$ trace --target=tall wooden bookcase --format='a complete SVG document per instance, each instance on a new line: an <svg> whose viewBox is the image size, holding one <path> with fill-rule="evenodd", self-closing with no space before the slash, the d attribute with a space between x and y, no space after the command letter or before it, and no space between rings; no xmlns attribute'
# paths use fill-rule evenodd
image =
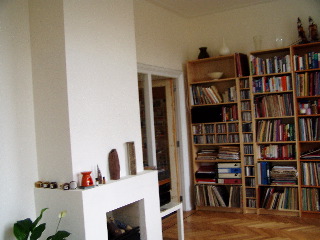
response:
<svg viewBox="0 0 320 240"><path fill-rule="evenodd" d="M247 57L241 53L232 55L196 60L187 63L189 95L189 114L191 138L192 139L191 148L195 176L194 181L195 186L196 204L196 209L207 209L219 211L225 211L242 212L245 206L243 198L248 195L248 201L251 199L250 194L246 194L247 188L243 188L243 184L247 179L243 173L246 167L251 167L251 163L246 165L242 162L244 158L244 138L248 143L253 141L248 139L252 139L252 132L247 125L251 120L251 104L249 95L249 81L248 77L236 77L249 71L242 67L242 62L247 63ZM213 171L216 175L208 179L201 179L196 177L203 174L202 170L207 171ZM210 79L208 74L212 72L223 72L222 79ZM246 155L247 158L251 158L253 153L249 151ZM225 168L233 168L232 172L228 172ZM252 190L252 185L250 182L247 189ZM246 137L242 134L245 127Z"/></svg>
<svg viewBox="0 0 320 240"><path fill-rule="evenodd" d="M314 43L292 46L293 77L295 81L296 91L296 102L297 108L296 121L299 129L298 148L297 152L300 169L300 208L302 216L320 216L320 143L320 42Z"/></svg>
<svg viewBox="0 0 320 240"><path fill-rule="evenodd" d="M272 214L292 216L319 216L320 210L320 42L262 51L250 52L249 57L250 75L241 73L245 57L240 54L189 61L187 65L189 96L189 110L191 149L194 174L196 209L205 209L217 211L226 211L263 214ZM219 173L221 163L232 163L241 168L241 177L236 181L223 180ZM210 79L207 74L216 71L224 72L223 78L216 80ZM212 172L211 179L199 180L197 176L204 172ZM230 151L230 158L219 152ZM234 154L234 148L239 154ZM226 204L220 204L223 199Z"/></svg>
<svg viewBox="0 0 320 240"><path fill-rule="evenodd" d="M290 48L282 48L264 51L252 52L249 57L251 73L251 81L253 97L255 139L254 143L255 159L257 182L256 192L257 196L257 213L262 214L271 214L275 213L295 216L299 215L298 188L298 179L297 174L299 170L296 153L297 145L297 128L295 119L296 111L294 96L294 87L292 75Z"/></svg>

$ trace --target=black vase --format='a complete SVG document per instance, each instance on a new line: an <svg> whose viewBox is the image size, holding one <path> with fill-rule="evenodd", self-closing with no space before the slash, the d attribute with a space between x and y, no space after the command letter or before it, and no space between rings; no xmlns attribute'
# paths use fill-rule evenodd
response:
<svg viewBox="0 0 320 240"><path fill-rule="evenodd" d="M201 47L199 48L200 52L198 56L198 60L199 59L209 58L209 54L207 52L207 47Z"/></svg>

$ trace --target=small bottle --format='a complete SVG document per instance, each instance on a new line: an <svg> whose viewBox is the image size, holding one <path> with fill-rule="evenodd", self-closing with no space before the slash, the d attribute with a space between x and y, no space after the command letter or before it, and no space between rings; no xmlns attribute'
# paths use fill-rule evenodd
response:
<svg viewBox="0 0 320 240"><path fill-rule="evenodd" d="M103 179L103 184L106 184L106 181L104 176Z"/></svg>
<svg viewBox="0 0 320 240"><path fill-rule="evenodd" d="M97 178L95 178L95 185L98 186L99 184L99 179Z"/></svg>

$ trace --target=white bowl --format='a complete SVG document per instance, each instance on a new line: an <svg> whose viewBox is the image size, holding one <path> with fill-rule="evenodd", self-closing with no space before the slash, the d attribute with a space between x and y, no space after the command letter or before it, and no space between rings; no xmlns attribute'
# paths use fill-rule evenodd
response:
<svg viewBox="0 0 320 240"><path fill-rule="evenodd" d="M223 73L224 72L211 72L213 73L208 73L208 76L213 79L220 79L222 77Z"/></svg>

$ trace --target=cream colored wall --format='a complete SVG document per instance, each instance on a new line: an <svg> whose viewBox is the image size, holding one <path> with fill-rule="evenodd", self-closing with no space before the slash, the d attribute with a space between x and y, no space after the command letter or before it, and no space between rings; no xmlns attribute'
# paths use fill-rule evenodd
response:
<svg viewBox="0 0 320 240"><path fill-rule="evenodd" d="M262 49L275 48L275 38L280 35L284 37L286 46L299 39L298 38L296 24L297 18L300 17L307 34L308 24L308 17L312 16L315 22L319 25L320 21L319 10L320 12L320 1L316 0L280 0L263 4L259 4L241 9L236 9L220 13L194 18L182 18L171 12L151 4L143 0L134 0L135 12L136 42L137 48L137 56L138 62L156 66L179 70L183 69L183 64L188 60L196 59L199 52L199 47L208 46L208 51L211 56L217 56L222 43L223 36L231 52L239 52L248 53L254 50L253 41L253 36L258 35L262 35L263 40Z"/></svg>
<svg viewBox="0 0 320 240"><path fill-rule="evenodd" d="M200 17L189 20L190 37L186 39L188 46L188 59L196 59L199 52L198 48L202 46L207 46L210 56L217 56L222 43L223 36L232 53L237 52L247 53L254 51L253 36L258 35L262 35L262 49L268 49L275 48L275 38L280 35L284 37L286 47L298 39L296 23L299 16L307 34L308 32L308 17L312 16L315 22L320 26L320 1L316 0L279 0L263 4L260 4L240 9L237 9L217 14Z"/></svg>
<svg viewBox="0 0 320 240"><path fill-rule="evenodd" d="M1 85L0 90L0 130L1 134L0 143L0 157L1 173L0 177L1 187L0 199L1 203L0 208L1 215L0 222L0 239L13 239L12 228L14 222L28 217L35 218L35 202L33 190L33 184L37 179L37 162L35 138L33 98L32 85L31 60L30 44L28 18L28 5L26 0L0 0L0 81Z"/></svg>
<svg viewBox="0 0 320 240"><path fill-rule="evenodd" d="M70 144L70 132L68 112L68 106L67 85L64 28L63 0L51 1L33 0L29 1L31 46L32 56L35 118L36 129L39 178L43 181L50 181L69 182L74 179L72 177L72 166Z"/></svg>
<svg viewBox="0 0 320 240"><path fill-rule="evenodd" d="M117 149L121 167L121 176L126 176L128 172L127 155L125 142L134 141L136 148L137 170L142 172L143 168L140 123L136 54L134 29L133 2L128 0L106 1L69 0L64 2L64 15L66 62L66 67L68 91L68 101L70 124L70 132L73 172L74 176L85 170L95 170L98 163L103 175L109 180L108 155L113 148Z"/></svg>
<svg viewBox="0 0 320 240"><path fill-rule="evenodd" d="M177 70L182 70L182 65L186 58L187 48L186 42L188 37L189 31L186 19L178 16L170 12L160 8L143 0L135 0L134 3L135 31L137 55L137 62L145 64Z"/></svg>

